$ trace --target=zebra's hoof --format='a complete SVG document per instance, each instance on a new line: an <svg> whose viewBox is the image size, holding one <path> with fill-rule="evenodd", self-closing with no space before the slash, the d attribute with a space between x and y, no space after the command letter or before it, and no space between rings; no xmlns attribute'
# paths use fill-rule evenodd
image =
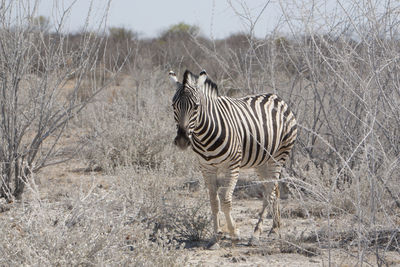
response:
<svg viewBox="0 0 400 267"><path fill-rule="evenodd" d="M254 236L252 236L249 241L248 243L248 247L249 246L255 247L260 245L260 241L258 237Z"/></svg>
<svg viewBox="0 0 400 267"><path fill-rule="evenodd" d="M231 242L236 242L236 243L241 241L241 238L238 236L233 237L231 240L233 241Z"/></svg>
<svg viewBox="0 0 400 267"><path fill-rule="evenodd" d="M236 242L236 243L240 241L241 240L240 235L240 233L238 229L237 228L234 232L230 233L230 235L232 242Z"/></svg>
<svg viewBox="0 0 400 267"><path fill-rule="evenodd" d="M235 236L235 237L231 239L232 245L232 247L235 247L241 240L241 238L239 236Z"/></svg>

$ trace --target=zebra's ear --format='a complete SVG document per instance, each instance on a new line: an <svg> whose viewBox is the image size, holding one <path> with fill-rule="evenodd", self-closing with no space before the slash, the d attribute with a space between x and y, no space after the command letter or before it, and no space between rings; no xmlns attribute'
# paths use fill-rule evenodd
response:
<svg viewBox="0 0 400 267"><path fill-rule="evenodd" d="M179 88L181 84L179 82L176 76L175 72L171 71L169 73L169 78L171 82L172 83L178 87L176 88Z"/></svg>
<svg viewBox="0 0 400 267"><path fill-rule="evenodd" d="M186 87L195 89L197 87L197 83L198 77L188 70L186 70L183 77L183 85Z"/></svg>
<svg viewBox="0 0 400 267"><path fill-rule="evenodd" d="M205 96L212 97L218 97L218 88L216 84L209 79L207 74L205 70L202 70L200 73L197 83L197 88L201 91L202 91Z"/></svg>
<svg viewBox="0 0 400 267"><path fill-rule="evenodd" d="M175 72L171 71L169 73L169 77L172 83L177 83L178 81L177 77L176 76Z"/></svg>
<svg viewBox="0 0 400 267"><path fill-rule="evenodd" d="M197 87L199 88L204 85L204 84L208 77L206 71L203 69L200 73L197 83Z"/></svg>

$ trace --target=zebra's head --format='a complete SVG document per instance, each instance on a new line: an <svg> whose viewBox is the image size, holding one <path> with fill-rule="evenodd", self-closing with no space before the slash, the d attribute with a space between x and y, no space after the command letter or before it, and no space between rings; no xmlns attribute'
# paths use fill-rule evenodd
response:
<svg viewBox="0 0 400 267"><path fill-rule="evenodd" d="M197 86L198 81L200 81L199 77L186 70L184 74L183 82L181 84L178 80L174 72L170 71L169 76L171 80L176 86L176 92L174 96L172 101L172 105L174 112L174 117L177 127L177 135L174 140L174 144L182 149L186 149L191 143L192 134L194 129L198 111L200 104L200 98Z"/></svg>

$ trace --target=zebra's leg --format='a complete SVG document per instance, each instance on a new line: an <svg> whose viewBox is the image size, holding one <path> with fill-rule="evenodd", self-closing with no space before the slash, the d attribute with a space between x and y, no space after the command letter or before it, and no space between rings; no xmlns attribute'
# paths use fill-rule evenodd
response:
<svg viewBox="0 0 400 267"><path fill-rule="evenodd" d="M218 243L222 234L219 223L219 216L220 202L219 197L217 193L218 189L217 184L217 168L209 168L202 167L202 171L206 186L207 186L209 194L210 202L211 209L214 229L214 234L212 238L207 246L210 249L216 249L219 247Z"/></svg>
<svg viewBox="0 0 400 267"><path fill-rule="evenodd" d="M225 215L227 226L231 237L233 242L240 241L239 232L236 228L235 223L233 219L231 214L232 206L232 198L233 192L237 182L239 174L239 163L231 165L224 180L220 183L220 188L221 208Z"/></svg>
<svg viewBox="0 0 400 267"><path fill-rule="evenodd" d="M266 182L262 184L263 190L263 205L261 210L259 214L259 218L255 228L254 231L254 235L257 237L261 234L262 230L262 225L265 217L266 217L268 210L269 207L271 207L273 202L275 198L274 193L275 183L271 182Z"/></svg>
<svg viewBox="0 0 400 267"><path fill-rule="evenodd" d="M279 179L281 169L281 165L278 163L270 163L270 165L263 167L258 168L257 171L261 179L265 181L265 178L271 178L274 180L270 182L265 182L263 185L263 206L259 214L259 219L254 230L254 233L250 241L251 244L256 244L262 231L262 225L268 211L270 211L273 221L272 227L269 233L275 233L279 234L279 229L281 225L280 217L279 198L280 196L278 179Z"/></svg>
<svg viewBox="0 0 400 267"><path fill-rule="evenodd" d="M280 206L280 193L279 184L278 182L274 182L273 190L272 191L270 195L270 201L273 202L269 205L272 209L271 213L273 221L273 224L270 230L269 234L274 233L280 235L279 231L281 226Z"/></svg>

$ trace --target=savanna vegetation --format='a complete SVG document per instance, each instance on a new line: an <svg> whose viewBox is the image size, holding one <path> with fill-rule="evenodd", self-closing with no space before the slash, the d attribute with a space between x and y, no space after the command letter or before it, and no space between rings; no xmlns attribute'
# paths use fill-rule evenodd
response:
<svg viewBox="0 0 400 267"><path fill-rule="evenodd" d="M337 1L332 12L323 12L324 0L302 10L296 9L308 1L280 1L283 20L264 38L254 36L254 26L258 22L247 11L245 1L236 14L248 23L249 29L218 40L207 38L197 26L183 23L172 25L153 38L143 38L131 28L105 26L107 6L98 25L85 24L80 32L65 33L63 15L56 24L37 13L35 6L21 5L33 1L10 1L0 7L0 265L113 265L164 266L189 264L191 248L201 252L211 233L210 211L207 194L193 154L188 151L180 152L171 144L176 132L170 103L175 90L168 82L168 71L173 70L180 76L187 69L197 72L204 69L218 85L221 94L236 97L263 92L275 92L289 104L296 115L300 130L297 143L281 179L289 195L282 205L283 229L281 240L265 239L260 248L245 248L246 236L236 252L241 256L224 253L227 262L245 261L251 265L249 254L243 259L243 253L255 254L267 263L271 255L285 253L311 258L316 265L338 265L343 264L383 266L399 263L400 191L400 29L399 4L392 1ZM235 193L234 205L259 198L258 187L251 173L244 173ZM245 212L235 215L252 227L252 214Z"/></svg>

